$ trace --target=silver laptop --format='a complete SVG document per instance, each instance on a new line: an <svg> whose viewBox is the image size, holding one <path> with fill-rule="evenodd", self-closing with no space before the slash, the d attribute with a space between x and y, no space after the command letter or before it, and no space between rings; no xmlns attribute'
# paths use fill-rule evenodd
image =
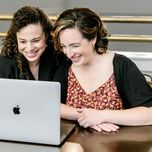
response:
<svg viewBox="0 0 152 152"><path fill-rule="evenodd" d="M31 144L24 143L18 142L12 142L4 141L0 141L0 150L3 152L61 152L61 148L58 146L49 146L45 145Z"/></svg>
<svg viewBox="0 0 152 152"><path fill-rule="evenodd" d="M59 145L62 143L75 127L74 125L66 124L61 125L60 114L60 83L56 82L41 81L27 80L1 79L0 79L0 140L4 140L34 143L42 144L55 145ZM63 131L61 135L61 130L65 130Z"/></svg>

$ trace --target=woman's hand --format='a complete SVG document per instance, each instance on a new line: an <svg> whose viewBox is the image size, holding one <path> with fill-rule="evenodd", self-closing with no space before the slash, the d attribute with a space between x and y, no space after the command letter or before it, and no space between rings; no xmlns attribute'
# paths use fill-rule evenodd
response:
<svg viewBox="0 0 152 152"><path fill-rule="evenodd" d="M103 111L101 110L92 109L88 108L89 109L77 109L78 114L77 115L77 120L80 125L81 126L85 128L92 126L95 126L104 122L104 120L102 116L101 115Z"/></svg>
<svg viewBox="0 0 152 152"><path fill-rule="evenodd" d="M119 127L119 126L116 125L111 123L108 123L104 122L106 123L101 123L101 124L94 126L89 127L99 132L105 131L106 132L114 132L118 131Z"/></svg>
<svg viewBox="0 0 152 152"><path fill-rule="evenodd" d="M85 128L89 127L99 132L105 131L108 132L114 132L118 130L119 128L120 127L116 125L108 122L104 122L104 120L102 116L101 115L103 111L99 110L91 109L77 109L78 115L76 116L78 116L77 120L80 126L84 127Z"/></svg>

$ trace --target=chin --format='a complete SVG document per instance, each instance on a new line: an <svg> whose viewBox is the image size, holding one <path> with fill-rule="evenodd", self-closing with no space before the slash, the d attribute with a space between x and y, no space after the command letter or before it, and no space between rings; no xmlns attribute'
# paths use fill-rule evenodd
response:
<svg viewBox="0 0 152 152"><path fill-rule="evenodd" d="M81 66L85 65L85 60L81 60L83 59L80 60L76 62L74 62L72 63L76 66Z"/></svg>
<svg viewBox="0 0 152 152"><path fill-rule="evenodd" d="M80 67L84 64L80 63L74 63L72 64L78 67Z"/></svg>
<svg viewBox="0 0 152 152"><path fill-rule="evenodd" d="M38 60L38 58L27 58L28 62L34 62Z"/></svg>

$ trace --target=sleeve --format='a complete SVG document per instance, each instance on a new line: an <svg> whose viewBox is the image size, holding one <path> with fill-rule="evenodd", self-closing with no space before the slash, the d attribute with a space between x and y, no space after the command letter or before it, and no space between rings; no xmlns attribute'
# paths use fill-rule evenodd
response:
<svg viewBox="0 0 152 152"><path fill-rule="evenodd" d="M123 101L123 106L124 108L128 108L140 106L151 107L152 105L152 88L150 87L141 71L139 70L135 63L128 58L120 55L115 61L114 70L115 72L116 82L118 90L118 91Z"/></svg>
<svg viewBox="0 0 152 152"><path fill-rule="evenodd" d="M0 57L0 78L13 78L11 79L16 78L17 68L15 68L16 66L15 65L15 61L12 59L1 56Z"/></svg>
<svg viewBox="0 0 152 152"><path fill-rule="evenodd" d="M64 103L65 103L67 95L68 78L68 72L71 65L71 62L66 59L64 60L63 61L58 68L55 74L53 81L55 81L60 82L61 86L61 102Z"/></svg>

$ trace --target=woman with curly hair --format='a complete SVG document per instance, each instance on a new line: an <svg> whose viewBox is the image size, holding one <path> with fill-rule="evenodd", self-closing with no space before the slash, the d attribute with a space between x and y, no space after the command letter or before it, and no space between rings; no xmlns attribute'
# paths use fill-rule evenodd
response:
<svg viewBox="0 0 152 152"><path fill-rule="evenodd" d="M148 125L152 125L152 90L143 75L134 63L128 58L112 51L108 50L108 38L107 40L108 33L106 28L100 17L94 12L88 8L75 8L73 9L69 9L60 14L54 26L53 35L54 43L57 49L62 51L72 62L72 64L66 63L59 68L55 76L55 80L61 82L62 92L61 117L70 120L75 120L84 128L90 127L99 131L103 130L108 132L115 131L119 128L117 125L133 126Z"/></svg>
<svg viewBox="0 0 152 152"><path fill-rule="evenodd" d="M52 79L57 68L59 63L58 61L62 59L62 55L59 55L55 53L52 41L51 30L52 32L52 24L47 16L40 8L36 7L28 6L24 6L15 12L9 29L7 33L7 36L3 39L3 43L1 51L0 60L0 78L24 79L37 80L47 80L45 81L52 80Z"/></svg>

